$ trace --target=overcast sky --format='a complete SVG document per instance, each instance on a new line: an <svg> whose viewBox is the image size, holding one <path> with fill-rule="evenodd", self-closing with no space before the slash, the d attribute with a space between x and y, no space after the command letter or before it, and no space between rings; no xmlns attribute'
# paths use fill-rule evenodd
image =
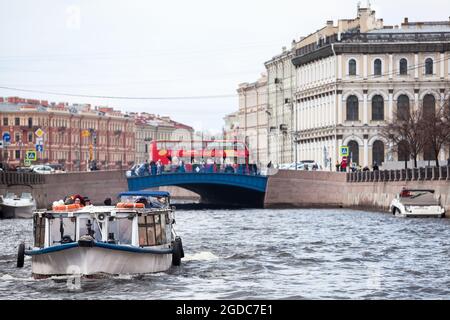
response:
<svg viewBox="0 0 450 320"><path fill-rule="evenodd" d="M309 1L287 0L173 0L169 1L135 0L0 0L0 86L51 92L101 96L160 97L234 95L239 83L255 81L264 70L264 62L281 51L282 46L290 46L291 41L322 28L328 19L355 18L357 1L349 0L325 0ZM223 116L238 109L237 98L162 101L158 100L123 100L60 96L0 89L0 96L16 96L60 102L89 103L96 105L107 105L126 111L143 111L169 116L178 121L192 125L197 129L220 130L223 124ZM436 0L373 0L372 5L380 18L384 18L385 24L400 24L405 16L411 20L449 20L450 1Z"/></svg>

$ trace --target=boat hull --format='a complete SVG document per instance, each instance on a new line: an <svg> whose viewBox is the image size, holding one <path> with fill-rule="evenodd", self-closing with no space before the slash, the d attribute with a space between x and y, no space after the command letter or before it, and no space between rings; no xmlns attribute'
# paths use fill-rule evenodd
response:
<svg viewBox="0 0 450 320"><path fill-rule="evenodd" d="M37 207L33 204L34 205L19 206L9 205L4 203L0 205L1 217L1 218L6 219L15 219L13 218L22 219L31 219L33 216L33 212L36 208Z"/></svg>
<svg viewBox="0 0 450 320"><path fill-rule="evenodd" d="M154 273L166 271L171 268L172 258L172 254L163 254L141 253L112 250L96 247L75 247L65 250L37 255L32 256L32 273L35 278L54 276L76 275L83 276L108 275L128 275Z"/></svg>

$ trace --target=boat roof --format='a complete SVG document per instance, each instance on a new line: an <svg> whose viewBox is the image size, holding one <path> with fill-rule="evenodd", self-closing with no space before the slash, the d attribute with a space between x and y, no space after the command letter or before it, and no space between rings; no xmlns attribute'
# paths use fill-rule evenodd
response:
<svg viewBox="0 0 450 320"><path fill-rule="evenodd" d="M170 193L169 192L161 191L133 191L129 192L124 192L119 194L119 197L124 196L133 196L152 197L169 197L170 195Z"/></svg>

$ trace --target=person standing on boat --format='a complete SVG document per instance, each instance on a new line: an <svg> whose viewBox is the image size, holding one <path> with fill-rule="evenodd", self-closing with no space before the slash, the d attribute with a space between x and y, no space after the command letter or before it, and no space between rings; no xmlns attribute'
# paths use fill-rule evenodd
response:
<svg viewBox="0 0 450 320"><path fill-rule="evenodd" d="M162 164L160 159L158 159L157 164L157 175L161 175L162 173Z"/></svg>

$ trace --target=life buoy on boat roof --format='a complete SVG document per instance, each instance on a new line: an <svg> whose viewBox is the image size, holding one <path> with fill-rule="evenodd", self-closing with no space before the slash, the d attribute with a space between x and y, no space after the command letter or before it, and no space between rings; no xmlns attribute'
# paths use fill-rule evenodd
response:
<svg viewBox="0 0 450 320"><path fill-rule="evenodd" d="M70 205L59 205L53 206L53 211L66 211L77 210L81 208L81 205L79 204L72 204Z"/></svg>
<svg viewBox="0 0 450 320"><path fill-rule="evenodd" d="M118 208L125 209L139 208L141 209L145 208L145 205L142 203L118 203L116 207Z"/></svg>

